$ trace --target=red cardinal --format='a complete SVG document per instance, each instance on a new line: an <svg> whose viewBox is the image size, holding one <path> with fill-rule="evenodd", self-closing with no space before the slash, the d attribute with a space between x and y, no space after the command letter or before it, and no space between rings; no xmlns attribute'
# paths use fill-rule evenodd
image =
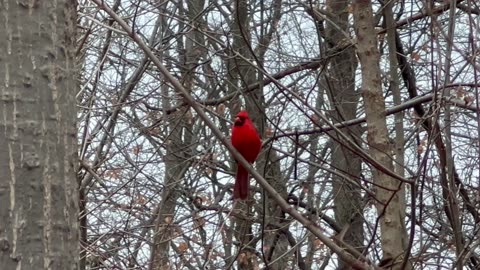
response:
<svg viewBox="0 0 480 270"><path fill-rule="evenodd" d="M231 140L232 144L237 150L248 162L252 163L256 160L261 148L261 141L256 129L246 111L240 111L237 115L233 126ZM249 175L246 169L241 164L237 163L237 173L234 187L233 196L234 199L239 199L244 200L248 198L249 186Z"/></svg>

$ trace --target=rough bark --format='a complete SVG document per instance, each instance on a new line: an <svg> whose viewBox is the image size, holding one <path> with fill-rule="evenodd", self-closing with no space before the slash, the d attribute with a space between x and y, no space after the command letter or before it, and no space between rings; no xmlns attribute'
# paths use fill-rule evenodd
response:
<svg viewBox="0 0 480 270"><path fill-rule="evenodd" d="M328 95L333 112L332 113L332 122L341 122L351 120L356 118L356 113L360 95L356 89L355 82L355 71L358 64L355 54L354 47L349 47L341 51L332 55L329 64L330 68L325 78L325 85L328 90ZM344 236L344 241L354 247L361 251L364 245L363 222L363 206L360 187L348 182L339 175L335 174L333 177L333 187L335 211L335 219L340 227L344 227L348 226ZM327 1L327 10L333 15L330 21L326 23L325 32L325 39L329 48L340 45L346 38L337 28L341 28L345 33L349 33L348 10L349 0L343 1L338 1ZM339 173L345 173L354 179L359 181L361 172L361 158L344 146L339 142L334 140L332 148L332 165ZM349 128L349 134L354 141L359 141L362 132L359 126L354 126ZM339 261L338 269L349 269L344 261Z"/></svg>
<svg viewBox="0 0 480 270"><path fill-rule="evenodd" d="M381 81L380 77L379 58L376 35L374 28L374 22L371 2L368 0L355 0L353 7L355 30L357 37L357 53L361 64L362 82L361 89L365 105L365 112L367 120L367 129L368 133L367 138L370 155L388 169L393 170L393 164L390 155L393 149L389 141L385 111L385 101L383 97ZM401 183L377 169L372 168L373 180L377 187L375 191L377 200L376 204L380 222L381 236L380 240L382 245L383 257L384 262L389 261L393 269L400 269L406 243L407 237L403 215L404 204L402 206L399 192Z"/></svg>
<svg viewBox="0 0 480 270"><path fill-rule="evenodd" d="M191 141L192 122L189 116L189 108L185 108L168 115L168 132L167 136L166 154L164 158L165 164L164 188L161 197L162 199L158 208L157 218L155 224L155 234L150 265L150 269L170 269L171 265L170 258L170 249L171 241L175 239L176 226L175 225L175 213L179 197L182 193L182 180L191 162L191 158L188 158ZM194 78L193 74L196 68L201 55L202 49L201 44L204 43L203 35L197 30L193 30L188 34L183 51L182 49L179 57L183 60L182 83L185 88L191 90ZM194 25L198 26L201 20L198 16L203 9L204 1L195 1L188 4L188 17L192 20ZM163 107L167 110L170 106L170 99L163 99ZM166 97L171 95L165 87L163 87ZM176 101L180 103L181 99Z"/></svg>
<svg viewBox="0 0 480 270"><path fill-rule="evenodd" d="M78 206L77 183L75 175L76 153L76 118L75 95L78 89L75 65L76 1L15 1L11 0L0 3L0 47L2 51L0 58L0 115L2 131L0 135L0 148L2 152L0 164L2 173L0 181L0 269L77 269L79 260L78 229Z"/></svg>
<svg viewBox="0 0 480 270"><path fill-rule="evenodd" d="M237 53L248 59L251 59L251 54L249 48L250 44L249 24L248 1L242 0L234 1L232 33L233 35L232 50L232 58L228 63L228 79L230 83L230 87L229 91L238 93L238 89L243 84L247 85L252 82L255 75L254 69L242 57L236 56ZM253 237L252 230L252 225L248 218L234 217L235 226L235 230L234 234L240 243L237 258L238 269L254 269L256 262L256 255L250 250L255 250L255 247L251 241ZM250 216L253 210L245 203L239 202L235 204L236 211L241 211L246 216ZM235 98L230 106L234 116L241 108L241 98ZM250 111L250 115L253 119L254 114ZM253 191L249 197L253 196ZM234 263L230 260L229 264Z"/></svg>
<svg viewBox="0 0 480 270"><path fill-rule="evenodd" d="M233 57L229 67L231 85L235 85L244 91L257 81L263 81L263 76L261 72L257 72L251 61L260 67L263 67L263 57L271 41L281 15L281 1L277 0L272 3L272 16L264 23L270 27L262 26L260 37L260 45L253 50L251 42L253 32L250 25L249 2L244 0L237 0L235 4L232 31L234 36L232 45L234 56L237 52L241 57ZM262 231L270 232L263 235L262 248L262 258L264 264L268 264L269 269L282 269L290 258L284 254L288 251L288 240L283 229L288 228L283 212L271 198L267 196L265 204L255 210L266 216ZM252 241L252 229L250 219L236 219L236 235L242 244L250 248L241 248L238 263L239 269L254 269L257 265L257 256L250 251L255 249L255 245ZM282 196L286 198L286 190L285 181L280 172L280 167L275 152L269 151L267 157L263 151L257 159L256 167L266 179ZM243 92L245 107L249 113L260 134L263 134L266 123L263 87L261 83L256 91ZM236 207L249 214L254 210L246 204L237 204ZM241 100L237 98L232 107L234 114L240 109ZM265 4L260 4L262 16L267 13ZM232 87L232 92L238 92L238 88Z"/></svg>

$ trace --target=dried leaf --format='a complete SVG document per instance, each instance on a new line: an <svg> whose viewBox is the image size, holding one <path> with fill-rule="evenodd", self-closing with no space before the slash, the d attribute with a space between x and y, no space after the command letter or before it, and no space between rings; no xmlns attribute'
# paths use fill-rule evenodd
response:
<svg viewBox="0 0 480 270"><path fill-rule="evenodd" d="M316 239L315 241L314 239L313 245L316 251L317 250L321 248L323 248L324 244L323 242L318 239Z"/></svg>
<svg viewBox="0 0 480 270"><path fill-rule="evenodd" d="M164 222L167 224L171 224L173 220L171 216L167 216L164 218Z"/></svg>
<svg viewBox="0 0 480 270"><path fill-rule="evenodd" d="M181 253L185 253L188 249L188 246L186 242L183 242L179 244L178 249Z"/></svg>
<svg viewBox="0 0 480 270"><path fill-rule="evenodd" d="M419 54L414 52L412 52L411 57L414 61L418 62L420 59L421 58Z"/></svg>
<svg viewBox="0 0 480 270"><path fill-rule="evenodd" d="M456 87L456 97L459 98L459 99L464 97L466 93L465 89L461 86L460 85L457 89Z"/></svg>
<svg viewBox="0 0 480 270"><path fill-rule="evenodd" d="M133 147L132 146L132 150L131 148L133 154L137 155L141 152L142 148L142 145L138 145Z"/></svg>
<svg viewBox="0 0 480 270"><path fill-rule="evenodd" d="M146 198L145 197L141 195L137 195L135 202L137 204L141 206L144 206L147 202Z"/></svg>
<svg viewBox="0 0 480 270"><path fill-rule="evenodd" d="M218 114L222 116L225 114L225 108L226 108L224 104L223 103L219 104L216 108L217 115Z"/></svg>

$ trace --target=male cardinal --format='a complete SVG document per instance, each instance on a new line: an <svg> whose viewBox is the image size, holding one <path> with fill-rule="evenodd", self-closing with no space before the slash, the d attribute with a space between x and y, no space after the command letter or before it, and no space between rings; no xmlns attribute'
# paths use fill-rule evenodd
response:
<svg viewBox="0 0 480 270"><path fill-rule="evenodd" d="M245 111L240 111L237 115L233 126L231 140L232 144L236 149L246 160L252 164L256 160L261 148L261 141L256 129L247 112ZM233 194L233 198L244 200L248 198L249 186L249 175L247 170L239 163L237 163L237 171Z"/></svg>

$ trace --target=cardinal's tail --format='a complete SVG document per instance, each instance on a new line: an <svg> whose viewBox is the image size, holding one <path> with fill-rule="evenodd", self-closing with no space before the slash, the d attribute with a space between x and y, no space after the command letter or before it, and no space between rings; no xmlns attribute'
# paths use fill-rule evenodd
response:
<svg viewBox="0 0 480 270"><path fill-rule="evenodd" d="M234 199L246 200L248 198L249 186L249 177L248 172L242 165L238 164L237 169L237 173L234 187L233 196Z"/></svg>

